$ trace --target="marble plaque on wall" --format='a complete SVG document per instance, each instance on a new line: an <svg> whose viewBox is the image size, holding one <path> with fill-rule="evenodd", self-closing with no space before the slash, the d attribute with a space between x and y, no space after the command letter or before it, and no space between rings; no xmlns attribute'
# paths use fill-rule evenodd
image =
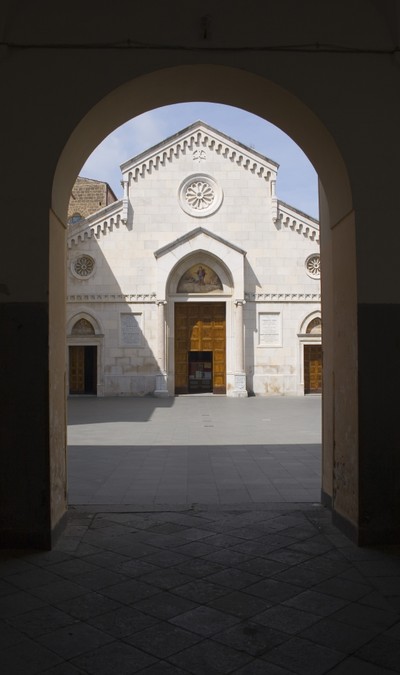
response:
<svg viewBox="0 0 400 675"><path fill-rule="evenodd" d="M142 334L141 321L142 315L139 314L124 313L120 315L121 337L121 342L123 346L132 347L142 347Z"/></svg>
<svg viewBox="0 0 400 675"><path fill-rule="evenodd" d="M282 344L282 328L281 313L278 312L259 313L259 346L270 347L280 347Z"/></svg>

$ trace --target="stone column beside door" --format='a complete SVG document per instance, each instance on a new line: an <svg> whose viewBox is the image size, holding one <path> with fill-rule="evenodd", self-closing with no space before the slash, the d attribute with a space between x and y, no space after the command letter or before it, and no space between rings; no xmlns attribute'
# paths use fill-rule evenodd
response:
<svg viewBox="0 0 400 675"><path fill-rule="evenodd" d="M243 308L246 302L245 300L236 300L235 303L234 331L235 349L235 362L234 385L234 389L232 395L235 397L247 397L246 379L244 359L245 359L244 350L244 333L243 312Z"/></svg>
<svg viewBox="0 0 400 675"><path fill-rule="evenodd" d="M167 383L166 360L166 324L165 311L167 303L165 300L157 301L158 316L157 317L157 358L159 370L156 376L156 388L153 394L157 397L164 397L168 396Z"/></svg>

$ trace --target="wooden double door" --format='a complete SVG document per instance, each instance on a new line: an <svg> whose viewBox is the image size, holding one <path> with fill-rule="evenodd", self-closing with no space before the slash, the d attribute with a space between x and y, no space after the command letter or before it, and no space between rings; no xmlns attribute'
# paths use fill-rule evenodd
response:
<svg viewBox="0 0 400 675"><path fill-rule="evenodd" d="M74 345L69 347L69 394L83 394L92 395L97 393L97 346Z"/></svg>
<svg viewBox="0 0 400 675"><path fill-rule="evenodd" d="M175 394L211 392L217 394L226 394L226 308L224 302L206 303L188 303L175 303Z"/></svg>
<svg viewBox="0 0 400 675"><path fill-rule="evenodd" d="M304 345L304 394L322 393L322 344L315 344L313 345Z"/></svg>

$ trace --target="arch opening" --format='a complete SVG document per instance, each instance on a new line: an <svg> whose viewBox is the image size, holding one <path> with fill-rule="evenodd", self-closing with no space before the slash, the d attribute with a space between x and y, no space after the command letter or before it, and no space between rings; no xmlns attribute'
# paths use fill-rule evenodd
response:
<svg viewBox="0 0 400 675"><path fill-rule="evenodd" d="M205 100L225 103L244 108L279 126L304 150L318 172L320 183L320 223L322 235L322 280L324 296L323 318L325 347L324 366L324 467L322 492L325 503L331 504L333 495L333 438L339 439L345 432L355 448L357 436L356 427L357 398L353 381L355 345L352 341L350 353L345 340L339 341L333 335L333 315L334 297L344 296L344 288L334 275L338 262L338 243L346 250L345 266L349 270L355 270L354 222L350 188L345 164L332 137L313 113L295 97L271 82L241 70L216 66L205 65L178 67L155 72L127 83L111 93L93 108L74 130L61 155L54 178L52 198L52 218L66 222L69 195L79 168L96 145L111 131L129 118L155 107L185 100L198 99L200 93ZM354 274L350 272L339 322L356 327L355 302L356 295ZM344 400L339 416L333 418L332 410L337 408L335 393L332 383L332 373L335 367L349 384L347 395L352 404L347 406ZM335 492L336 506L351 519L357 519L357 505L349 490ZM52 320L59 326L60 317L52 316ZM348 475L346 479L354 483L357 477ZM57 287L57 281L53 276L52 285Z"/></svg>

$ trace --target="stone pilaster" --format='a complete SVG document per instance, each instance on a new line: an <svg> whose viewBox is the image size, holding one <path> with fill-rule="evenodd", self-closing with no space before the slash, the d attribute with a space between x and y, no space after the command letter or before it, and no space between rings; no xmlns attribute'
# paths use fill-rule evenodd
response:
<svg viewBox="0 0 400 675"><path fill-rule="evenodd" d="M168 396L166 364L166 326L165 311L167 303L164 299L161 301L157 301L157 310L158 314L157 319L157 350L158 372L156 376L156 387L154 395L158 397L163 397Z"/></svg>
<svg viewBox="0 0 400 675"><path fill-rule="evenodd" d="M234 334L235 342L235 363L234 386L233 397L247 397L245 366L244 363L244 333L243 312L243 308L246 302L245 300L237 300L235 303L235 330Z"/></svg>

